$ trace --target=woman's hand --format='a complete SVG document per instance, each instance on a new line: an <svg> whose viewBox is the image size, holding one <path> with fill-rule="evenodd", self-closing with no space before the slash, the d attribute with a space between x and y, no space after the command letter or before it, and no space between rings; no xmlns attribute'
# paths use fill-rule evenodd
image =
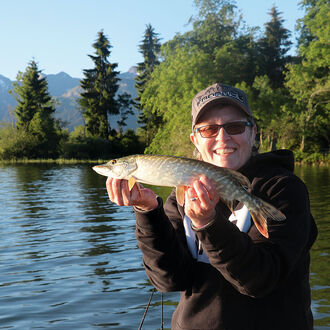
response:
<svg viewBox="0 0 330 330"><path fill-rule="evenodd" d="M116 179L109 177L106 182L106 186L109 197L110 200L120 206L135 206L143 211L150 211L158 207L158 203L156 194L154 193L152 189L146 188L140 185L139 189L137 188L137 184L134 185L131 191L129 191L128 184L127 180Z"/></svg>
<svg viewBox="0 0 330 330"><path fill-rule="evenodd" d="M219 195L216 189L216 184L205 176L201 176L199 179L194 181L191 187L188 188L185 194L185 213L191 220L195 228L200 228L204 226L210 222L214 218L216 214L215 207L219 200Z"/></svg>

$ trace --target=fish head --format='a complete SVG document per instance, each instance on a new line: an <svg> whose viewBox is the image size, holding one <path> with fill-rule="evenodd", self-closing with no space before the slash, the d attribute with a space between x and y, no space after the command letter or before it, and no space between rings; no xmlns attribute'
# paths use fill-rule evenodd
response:
<svg viewBox="0 0 330 330"><path fill-rule="evenodd" d="M127 157L123 157L123 158L114 159L105 164L99 165L94 166L93 169L95 171L99 174L105 176L114 178L119 179L128 179L137 168L137 164L134 158Z"/></svg>

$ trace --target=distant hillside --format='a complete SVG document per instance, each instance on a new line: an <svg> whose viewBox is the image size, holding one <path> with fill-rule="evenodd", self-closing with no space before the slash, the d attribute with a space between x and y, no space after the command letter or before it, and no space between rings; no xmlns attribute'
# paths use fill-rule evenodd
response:
<svg viewBox="0 0 330 330"><path fill-rule="evenodd" d="M50 95L56 100L56 110L55 117L61 120L65 127L72 131L74 126L83 125L83 119L78 106L77 100L80 96L80 79L72 77L63 71L57 74L46 75ZM8 122L12 122L16 119L12 113L17 103L14 97L8 93L13 88L11 80L1 75L0 76L0 121ZM127 72L118 75L120 79L118 93L120 94L126 91L134 99L137 95L134 85L135 83L136 69L133 67ZM127 127L135 130L138 126L137 121L137 112L133 115L129 116L127 120ZM119 118L118 116L113 116L110 118L112 127L117 127L116 123Z"/></svg>

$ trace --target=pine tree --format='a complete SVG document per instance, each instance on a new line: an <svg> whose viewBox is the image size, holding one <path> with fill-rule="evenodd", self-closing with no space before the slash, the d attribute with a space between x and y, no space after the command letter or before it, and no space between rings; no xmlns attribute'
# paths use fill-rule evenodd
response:
<svg viewBox="0 0 330 330"><path fill-rule="evenodd" d="M30 149L29 154L24 153L24 157L38 157L45 158L58 156L57 150L60 137L57 130L58 125L53 116L55 112L54 102L48 92L48 84L46 78L42 76L41 70L39 70L36 62L32 59L24 73L20 72L17 77L17 82L13 83L14 88L11 92L17 100L18 104L15 110L15 114L17 118L16 128L20 131L24 131L28 139L34 142L27 146L21 146L22 150L27 147ZM22 155L16 155L19 157Z"/></svg>
<svg viewBox="0 0 330 330"><path fill-rule="evenodd" d="M119 87L118 83L119 79L117 76L119 72L115 70L118 65L117 63L110 63L108 59L111 53L110 48L112 48L108 39L104 34L102 30L98 34L98 38L92 46L95 50L95 56L91 55L87 55L94 61L95 68L83 70L85 77L80 84L83 90L79 103L81 107L87 130L91 135L107 139L111 131L111 127L108 119L108 115L117 114L119 113L119 105L115 98L116 93Z"/></svg>
<svg viewBox="0 0 330 330"><path fill-rule="evenodd" d="M283 27L284 20L280 17L281 12L278 12L275 6L271 8L269 13L271 20L265 24L266 28L264 37L260 39L258 43L259 53L259 67L260 65L258 76L267 75L271 82L273 88L283 87L285 66L293 59L290 56L286 55L292 43L289 39L290 35L290 31Z"/></svg>
<svg viewBox="0 0 330 330"><path fill-rule="evenodd" d="M13 83L15 93L12 92L18 104L15 110L15 114L17 118L17 122L16 126L20 129L24 127L28 132L31 128L31 122L37 114L41 115L45 120L50 119L55 110L54 104L48 92L48 86L46 78L42 77L42 72L39 70L36 61L30 61L26 70L24 73L20 72L17 76L17 82Z"/></svg>
<svg viewBox="0 0 330 330"><path fill-rule="evenodd" d="M138 95L135 101L135 107L140 110L139 118L138 120L139 124L142 124L142 129L144 130L145 134L146 143L149 144L154 134L153 132L157 130L159 126L161 121L160 116L155 113L148 113L144 112L141 103L141 97L145 89L145 87L152 73L157 65L159 65L159 57L161 44L157 33L155 33L153 28L149 23L146 28L142 42L139 46L140 52L143 55L144 61L139 63L138 62L137 71L138 74L135 80L136 81L135 86Z"/></svg>

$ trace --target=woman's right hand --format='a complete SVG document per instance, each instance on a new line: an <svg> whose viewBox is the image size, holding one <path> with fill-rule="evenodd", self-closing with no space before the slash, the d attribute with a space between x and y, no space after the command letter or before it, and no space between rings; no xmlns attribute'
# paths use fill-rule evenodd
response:
<svg viewBox="0 0 330 330"><path fill-rule="evenodd" d="M120 206L134 206L143 211L150 211L157 208L158 204L157 197L153 190L139 185L139 190L137 186L138 184L137 182L130 191L128 185L128 180L118 179L108 177L106 182L106 186L109 197L110 200Z"/></svg>

